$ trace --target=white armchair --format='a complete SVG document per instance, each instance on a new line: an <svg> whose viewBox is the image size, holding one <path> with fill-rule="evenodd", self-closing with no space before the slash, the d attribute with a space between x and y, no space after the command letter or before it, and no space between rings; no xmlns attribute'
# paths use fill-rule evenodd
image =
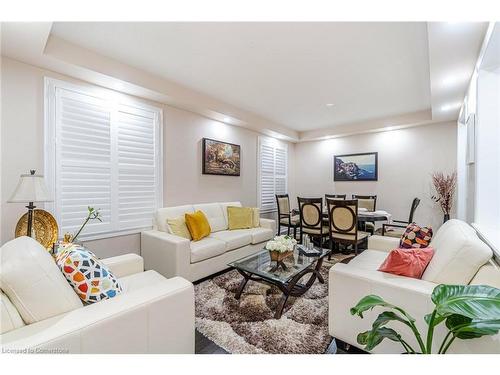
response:
<svg viewBox="0 0 500 375"><path fill-rule="evenodd" d="M2 321L0 343L3 352L93 353L194 353L195 318L194 313L194 289L191 283L179 277L167 279L154 271L143 272L143 260L139 255L131 254L105 259L104 262L119 279L124 289L121 294L113 298L85 306L77 303L70 310L58 314L56 310L52 311L53 316L28 324L24 323L10 294L16 287L12 285L12 278L17 276L23 279L23 273L15 262L15 252L21 253L29 248L30 255L37 254L33 261L43 266L52 275L38 275L39 278L50 278L50 282L43 281L45 286L53 289L38 292L58 294L65 287L72 289L66 281L46 251L35 241L27 237L22 237L5 244L1 249L2 270L0 272L0 285L2 289ZM34 301L23 300L32 312L39 309L40 300ZM29 298L29 294L25 294L25 298Z"/></svg>
<svg viewBox="0 0 500 375"><path fill-rule="evenodd" d="M416 319L416 324L421 332L427 332L427 325L422 318L435 308L430 298L433 290L438 284L484 284L500 288L500 270L491 259L492 252L487 245L478 238L472 227L465 223L457 220L450 220L436 232L430 246L434 247L435 253L421 280L377 271L390 250L399 247L399 239L389 237L371 236L366 250L347 264L338 263L329 270L329 329L330 335L351 345L358 347L357 334L370 329L373 322L382 310L378 308L364 313L364 319L350 315L350 310L362 297L372 294L378 295L390 303L402 307ZM493 336L487 336L472 340L456 340L450 348L450 353L500 353L500 334ZM403 350L399 343L385 340L372 351L376 353L399 353ZM418 347L411 333L403 323L393 322L388 327L395 328L412 347ZM446 332L445 327L439 326L435 333L435 342L441 342Z"/></svg>

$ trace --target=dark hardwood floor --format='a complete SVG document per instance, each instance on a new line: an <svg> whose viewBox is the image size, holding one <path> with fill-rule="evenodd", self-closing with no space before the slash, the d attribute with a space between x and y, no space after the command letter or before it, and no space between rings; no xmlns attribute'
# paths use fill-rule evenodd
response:
<svg viewBox="0 0 500 375"><path fill-rule="evenodd" d="M195 332L195 354L230 354L200 333L197 329Z"/></svg>

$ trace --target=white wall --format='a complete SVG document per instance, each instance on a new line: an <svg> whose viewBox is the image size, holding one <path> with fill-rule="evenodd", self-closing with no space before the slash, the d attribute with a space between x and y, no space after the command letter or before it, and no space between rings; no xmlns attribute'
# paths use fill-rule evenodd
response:
<svg viewBox="0 0 500 375"><path fill-rule="evenodd" d="M244 128L227 125L187 111L160 104L164 112L164 205L175 205L219 201L239 200L246 205L255 206L257 202L257 145L258 133ZM44 96L43 78L46 76L78 82L72 78L13 60L2 56L1 75L1 103L2 107L1 120L2 127L1 152L2 165L1 176L1 241L5 242L13 238L15 226L19 218L26 210L23 204L6 203L16 186L20 174L32 169L43 173L44 155L43 145L44 127L43 114ZM201 175L201 140L204 136L241 145L241 177ZM140 251L140 235L130 235L86 242L86 245L101 257ZM291 161L289 167L293 177L293 143L289 147Z"/></svg>
<svg viewBox="0 0 500 375"><path fill-rule="evenodd" d="M411 203L414 197L419 197L421 201L414 220L425 225L430 224L437 229L442 222L443 215L430 199L431 185L431 173L435 171L452 172L456 167L456 123L450 122L384 132L363 134L340 138L297 144L295 148L295 172L296 176L295 191L297 195L305 197L324 197L324 193L353 194L377 194L377 208L391 212L396 219L407 220ZM378 182L333 182L333 156L363 152L378 152ZM294 199L294 206L298 205Z"/></svg>

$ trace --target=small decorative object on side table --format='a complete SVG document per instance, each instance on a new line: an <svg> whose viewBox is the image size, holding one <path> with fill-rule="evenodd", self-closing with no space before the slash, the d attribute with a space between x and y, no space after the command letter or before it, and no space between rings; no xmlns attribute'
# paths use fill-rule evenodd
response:
<svg viewBox="0 0 500 375"><path fill-rule="evenodd" d="M275 236L273 240L268 241L265 247L269 252L271 261L276 262L276 264L272 270L277 270L280 266L283 270L287 270L287 268L283 261L287 258L294 255L293 254L294 249L297 244L296 240L290 236L284 235L279 236Z"/></svg>

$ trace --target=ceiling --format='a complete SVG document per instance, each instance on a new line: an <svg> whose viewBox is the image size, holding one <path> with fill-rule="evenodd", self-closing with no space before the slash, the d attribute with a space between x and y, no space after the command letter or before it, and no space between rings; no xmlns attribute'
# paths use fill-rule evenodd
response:
<svg viewBox="0 0 500 375"><path fill-rule="evenodd" d="M305 131L428 109L431 104L427 27L426 22L416 23L205 23L56 23L52 27L52 34L78 45L205 93L298 131Z"/></svg>
<svg viewBox="0 0 500 375"><path fill-rule="evenodd" d="M1 55L105 87L195 112L214 120L249 128L258 132L294 142L319 139L456 120L487 28L488 23L400 22L256 23L184 23L104 22L78 23L70 22L22 23L2 22L1 27Z"/></svg>

